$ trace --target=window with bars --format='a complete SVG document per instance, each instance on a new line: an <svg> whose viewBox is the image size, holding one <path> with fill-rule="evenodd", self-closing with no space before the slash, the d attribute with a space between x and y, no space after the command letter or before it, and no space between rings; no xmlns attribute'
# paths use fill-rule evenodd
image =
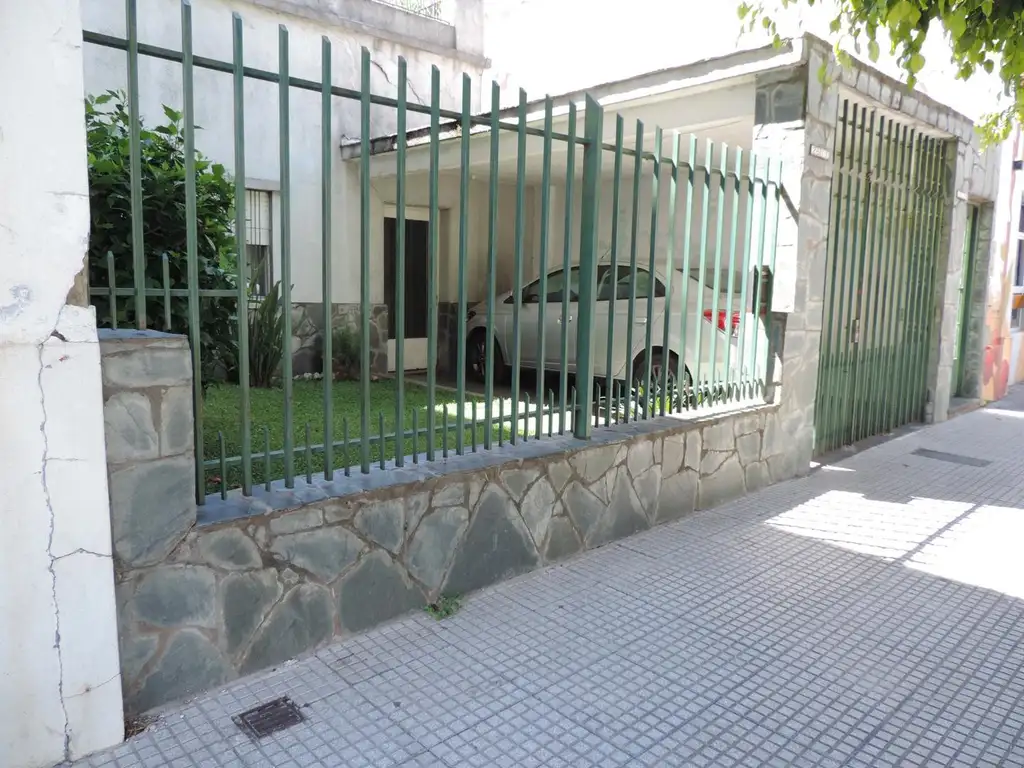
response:
<svg viewBox="0 0 1024 768"><path fill-rule="evenodd" d="M1020 199L1020 205L1018 219L1018 227L1015 242L1016 247L1014 253L1011 312L1010 326L1014 330L1024 330L1024 192Z"/></svg>
<svg viewBox="0 0 1024 768"><path fill-rule="evenodd" d="M253 296L265 296L273 284L272 262L271 195L269 191L254 189L246 189L246 254L250 283L253 287Z"/></svg>

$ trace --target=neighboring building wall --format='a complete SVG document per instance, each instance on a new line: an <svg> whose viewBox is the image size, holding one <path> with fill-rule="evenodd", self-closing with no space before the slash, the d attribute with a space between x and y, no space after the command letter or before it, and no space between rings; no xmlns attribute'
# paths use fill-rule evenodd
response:
<svg viewBox="0 0 1024 768"><path fill-rule="evenodd" d="M89 230L82 81L81 31L78 0L40 0L30 3L4 3L0 28L0 205L0 426L0 519L4 524L0 555L0 763L6 768L43 768L114 745L124 737L111 556L110 514L106 480L99 350L93 311L68 300L84 302L75 280L82 270Z"/></svg>
<svg viewBox="0 0 1024 768"><path fill-rule="evenodd" d="M1018 233L1020 221L1021 191L1020 172L1013 170L1013 160L1024 159L1024 140L1019 127L999 149L999 177L998 198L991 212L991 241L987 265L979 259L975 280L984 292L984 326L980 341L984 345L977 395L984 403L1004 397L1009 385L1024 381L1024 357L1021 353L1024 345L1024 331L1011 328L1014 277L1016 269Z"/></svg>
<svg viewBox="0 0 1024 768"><path fill-rule="evenodd" d="M278 72L278 26L284 24L290 32L290 76L319 82L321 78L321 37L326 35L332 42L333 85L356 90L360 89L360 49L365 46L372 52L371 90L375 95L395 97L399 56L408 59L408 101L429 104L432 66L440 68L441 107L460 109L463 72L472 76L474 112L480 110L480 78L486 63L481 54L480 0L458 0L455 27L370 0L342 0L328 4L305 0L211 0L193 5L194 55L230 61L232 57L232 11L243 17L245 62L248 67ZM320 95L292 88L290 93L291 247L293 302L301 305L322 303L321 192L322 121ZM281 213L278 85L246 80L245 138L247 187L271 191L271 244L274 280L281 276ZM356 312L359 299L359 166L336 160L333 164L332 299L344 316ZM196 69L195 78L197 149L232 171L235 165L231 75ZM162 105L182 106L182 65L141 57L139 66L141 113L150 126L163 120ZM153 0L139 4L139 38L144 43L181 50L179 0ZM127 88L126 54L87 43L85 50L85 93ZM83 0L83 26L88 31L125 36L124 5L103 0ZM358 101L335 98L331 143L332 152L344 140L359 139L360 109ZM396 110L374 105L370 116L373 136L395 132ZM379 259L374 261L371 294L378 316L383 294L383 276ZM293 342L299 355L297 373L308 367L308 343L300 333ZM429 118L411 111L408 116L410 129L424 124Z"/></svg>

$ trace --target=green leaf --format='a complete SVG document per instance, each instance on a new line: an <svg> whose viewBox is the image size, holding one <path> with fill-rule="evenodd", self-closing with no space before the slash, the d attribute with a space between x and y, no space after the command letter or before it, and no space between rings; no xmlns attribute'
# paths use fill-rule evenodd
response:
<svg viewBox="0 0 1024 768"><path fill-rule="evenodd" d="M908 71L913 75L915 75L923 69L926 63L925 58L920 52L915 52L910 57L907 63Z"/></svg>
<svg viewBox="0 0 1024 768"><path fill-rule="evenodd" d="M879 47L878 43L873 39L868 41L868 53L869 57L872 62L876 62L878 59L880 54Z"/></svg>

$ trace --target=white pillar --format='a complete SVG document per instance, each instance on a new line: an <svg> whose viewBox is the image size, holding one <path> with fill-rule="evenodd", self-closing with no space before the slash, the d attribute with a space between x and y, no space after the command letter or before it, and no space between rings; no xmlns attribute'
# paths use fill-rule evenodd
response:
<svg viewBox="0 0 1024 768"><path fill-rule="evenodd" d="M65 304L88 247L89 215L83 109L82 41L79 0L35 0L26 3L2 1L0 31L0 524L0 763L7 768L37 768L113 745L123 738L123 727L106 470L99 349L93 311Z"/></svg>

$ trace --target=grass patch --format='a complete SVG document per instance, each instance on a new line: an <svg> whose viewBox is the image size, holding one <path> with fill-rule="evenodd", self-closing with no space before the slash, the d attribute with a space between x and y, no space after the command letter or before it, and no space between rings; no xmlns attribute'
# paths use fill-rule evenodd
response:
<svg viewBox="0 0 1024 768"><path fill-rule="evenodd" d="M250 390L251 438L253 483L260 484L285 477L284 457L272 457L268 463L264 458L265 446L271 451L283 449L284 392L281 388ZM324 389L322 381L295 381L293 385L292 412L295 453L293 463L296 477L324 472L324 455L322 449L305 450L308 435L309 446L322 446L324 438ZM402 424L396 420L397 385L392 379L372 383L369 405L370 463L379 463L383 449L379 437L382 414L385 435L394 434L397 426L411 431L414 412L419 430L426 430L429 405L426 388L406 382ZM240 404L241 388L236 385L211 385L204 398L203 419L205 461L220 460L219 432L223 434L225 458L240 456L242 450ZM346 420L349 432L350 448L334 447L334 470L360 465L361 399L359 382L342 381L332 383L333 441L343 441ZM438 389L435 398L436 429L433 443L439 457L443 453L446 434L443 429L443 408L448 406L447 448L454 455L456 444L456 416L459 406L455 392ZM483 423L484 406L482 398L466 395L464 440L465 450L470 451L474 438L470 413L476 410L478 421L475 436L479 449L483 446L485 431ZM242 472L240 462L227 465L223 478L227 489L241 487ZM222 475L218 467L207 467L206 493L220 492ZM492 439L507 439L511 434L511 426L492 426ZM385 439L382 457L387 461L395 458L395 439ZM422 431L415 442L415 450L421 453L427 450L428 435ZM412 435L404 438L403 453L408 457L414 450ZM494 409L495 420L498 412L496 403ZM507 403L504 412L511 412Z"/></svg>
<svg viewBox="0 0 1024 768"><path fill-rule="evenodd" d="M426 605L424 610L436 620L440 621L457 613L461 607L461 598L456 595L442 595L437 602Z"/></svg>

